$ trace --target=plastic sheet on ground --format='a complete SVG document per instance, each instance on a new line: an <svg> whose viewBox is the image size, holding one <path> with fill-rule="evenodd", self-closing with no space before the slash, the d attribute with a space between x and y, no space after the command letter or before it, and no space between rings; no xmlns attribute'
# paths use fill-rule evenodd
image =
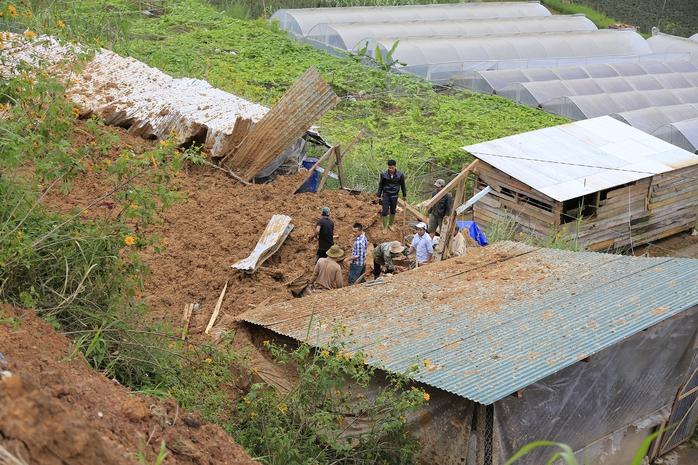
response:
<svg viewBox="0 0 698 465"><path fill-rule="evenodd" d="M276 214L272 217L250 256L232 265L231 267L244 271L249 274L254 273L259 266L270 257L277 252L294 227L289 216Z"/></svg>

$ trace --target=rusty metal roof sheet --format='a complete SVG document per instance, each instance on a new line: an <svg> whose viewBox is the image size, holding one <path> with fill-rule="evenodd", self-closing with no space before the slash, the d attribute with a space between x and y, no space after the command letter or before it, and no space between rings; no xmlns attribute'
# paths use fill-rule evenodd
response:
<svg viewBox="0 0 698 465"><path fill-rule="evenodd" d="M480 249L469 249L466 257L449 260L388 278L390 283L371 286L361 285L314 295L247 312L239 317L251 323L262 325L276 332L321 346L330 340L338 324L346 327L351 350L361 350L367 355L367 363L400 374L415 365L422 367L417 378L422 382L483 404L490 404L669 317L698 304L698 260L671 258L642 258L587 252L572 252L531 247L506 241Z"/></svg>
<svg viewBox="0 0 698 465"><path fill-rule="evenodd" d="M313 66L285 93L282 98L252 130L248 136L243 140L240 147L225 164L248 180L250 180L305 132L339 101L338 97Z"/></svg>
<svg viewBox="0 0 698 465"><path fill-rule="evenodd" d="M463 147L467 151L482 160L542 193L558 201L564 201L687 166L698 164L698 156L607 116L572 123L538 130Z"/></svg>

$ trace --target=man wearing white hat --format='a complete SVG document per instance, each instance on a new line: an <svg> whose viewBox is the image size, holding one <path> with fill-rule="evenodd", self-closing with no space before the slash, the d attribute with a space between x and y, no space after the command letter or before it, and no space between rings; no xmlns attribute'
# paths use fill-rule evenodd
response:
<svg viewBox="0 0 698 465"><path fill-rule="evenodd" d="M374 267L373 270L374 278L377 279L380 275L382 266L386 266L387 272L392 273L404 271L404 267L394 265L392 261L402 254L408 257L409 253L408 248L403 245L400 241L393 241L391 242L385 242L375 247L373 254Z"/></svg>
<svg viewBox="0 0 698 465"><path fill-rule="evenodd" d="M325 290L342 288L343 284L341 268L337 261L344 255L344 251L337 245L332 245L326 252L327 257L319 258L315 266L313 274L310 281L313 285L315 290Z"/></svg>
<svg viewBox="0 0 698 465"><path fill-rule="evenodd" d="M415 234L409 249L410 252L416 252L416 258L419 264L424 264L431 263L433 255L433 245L431 237L426 233L427 225L421 222L416 225L417 234Z"/></svg>
<svg viewBox="0 0 698 465"><path fill-rule="evenodd" d="M443 223L443 219L451 214L452 204L452 198L450 193L448 193L438 201L433 207L428 210L429 218L428 232L431 238L434 238L437 227L441 230ZM437 179L434 185L435 188L432 194L432 197L436 196L445 186L445 181L442 179Z"/></svg>

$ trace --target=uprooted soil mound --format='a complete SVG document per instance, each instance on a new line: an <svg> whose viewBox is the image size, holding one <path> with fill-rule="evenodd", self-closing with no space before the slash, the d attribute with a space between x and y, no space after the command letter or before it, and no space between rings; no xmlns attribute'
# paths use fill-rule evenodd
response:
<svg viewBox="0 0 698 465"><path fill-rule="evenodd" d="M1 305L2 318L20 322L17 328L13 323L0 324L0 350L7 361L1 368L12 373L11 377L0 382L0 445L10 453L32 464L71 464L80 465L138 463L137 454L142 451L148 463L155 463L162 441L166 442L168 455L163 463L230 464L254 464L241 448L221 428L204 421L198 412L187 412L179 408L172 399L161 401L135 393L100 373L92 371L81 356L75 352L70 340L56 332L54 328L29 311Z"/></svg>
<svg viewBox="0 0 698 465"><path fill-rule="evenodd" d="M192 165L178 174L174 182L187 201L175 204L164 213L164 223L150 228L166 239L167 247L158 255L151 247L140 254L152 270L143 298L148 300L154 318L164 318L180 324L185 304L195 303L199 304L192 317L188 333L195 338L203 332L226 281L228 285L216 326L229 328L235 325L233 317L261 303L270 304L293 298L287 285L300 275L310 279L314 266L317 241L310 241L322 207L329 206L340 246L348 257L353 243L352 226L356 221L362 223L369 241L375 244L393 240L401 240L413 230L405 223L414 219L400 212L396 219L396 231L383 235L381 231L380 208L369 194L354 194L345 190L324 190L318 193L291 194L304 174L279 177L270 184L245 186L219 171ZM232 264L249 256L273 214L284 214L291 217L294 228L279 250L251 275L232 268ZM111 190L111 186L103 184L100 173L88 172L73 182L71 192L65 196L56 193L50 196L50 201L65 211L78 207L84 207ZM139 139L118 128L107 128L118 133L122 143L112 148L112 157L127 145L145 147L153 142ZM116 214L105 206L93 208L86 216L92 219ZM86 131L75 130L76 143L86 145L92 142ZM345 283L348 271L344 268Z"/></svg>

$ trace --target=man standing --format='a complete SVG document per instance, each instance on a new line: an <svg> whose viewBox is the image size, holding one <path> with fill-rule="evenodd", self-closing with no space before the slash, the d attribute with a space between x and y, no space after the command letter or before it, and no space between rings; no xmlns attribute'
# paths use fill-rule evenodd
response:
<svg viewBox="0 0 698 465"><path fill-rule="evenodd" d="M437 227L441 229L443 225L443 219L451 214L452 202L452 198L450 193L448 193L440 199L433 207L428 210L429 218L429 222L428 231L431 238L434 238ZM432 198L438 194L445 187L445 181L442 179L437 179L434 185L435 188L432 194Z"/></svg>
<svg viewBox="0 0 698 465"><path fill-rule="evenodd" d="M376 279L380 276L381 270L381 266L385 266L388 273L401 272L405 270L403 266L395 266L392 261L401 254L407 257L409 254L408 248L404 246L398 241L394 241L392 242L386 242L375 247L373 254L374 267L373 269L374 279Z"/></svg>
<svg viewBox="0 0 698 465"><path fill-rule="evenodd" d="M426 232L427 227L425 223L421 222L416 225L417 232L414 236L413 240L409 249L410 252L416 252L416 258L419 264L424 264L431 263L433 255L433 245L431 237Z"/></svg>
<svg viewBox="0 0 698 465"><path fill-rule="evenodd" d="M357 222L353 225L352 232L355 239L350 256L344 259L344 265L349 264L348 286L350 286L354 284L359 277L363 275L366 270L366 265L367 239L362 230L363 228L361 224Z"/></svg>
<svg viewBox="0 0 698 465"><path fill-rule="evenodd" d="M403 200L407 202L407 194L404 174L400 171L396 169L396 160L388 160L388 169L381 173L378 190L376 196L379 202L382 202L382 217L383 227L382 231L383 235L387 234L387 228L395 232L394 222L398 197L401 188L403 195Z"/></svg>
<svg viewBox="0 0 698 465"><path fill-rule="evenodd" d="M321 258L327 257L326 253L334 244L334 225L333 221L329 219L330 213L330 207L323 207L321 210L322 217L316 223L316 227L313 239L318 238L318 249L316 255L316 262Z"/></svg>
<svg viewBox="0 0 698 465"><path fill-rule="evenodd" d="M337 261L344 255L344 251L337 245L332 245L326 252L326 257L318 259L312 276L310 280L315 290L321 290L338 289L343 287L341 268Z"/></svg>
<svg viewBox="0 0 698 465"><path fill-rule="evenodd" d="M466 239L460 231L459 225L456 222L454 231L454 235L451 241L450 248L450 257L458 257L465 256L466 250Z"/></svg>

